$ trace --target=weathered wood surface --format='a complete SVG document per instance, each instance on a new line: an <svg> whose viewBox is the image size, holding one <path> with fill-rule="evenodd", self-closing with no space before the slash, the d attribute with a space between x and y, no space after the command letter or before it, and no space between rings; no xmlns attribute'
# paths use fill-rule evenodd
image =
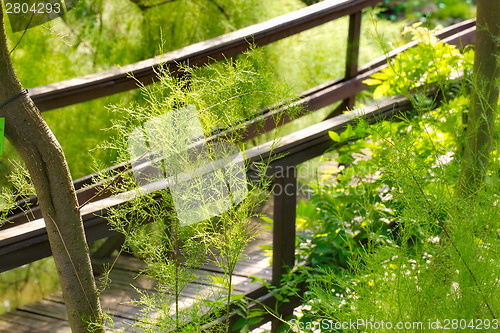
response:
<svg viewBox="0 0 500 333"><path fill-rule="evenodd" d="M147 267L142 260L131 256L122 255L117 261L109 276L111 282L106 290L100 296L102 307L113 319L116 328L125 328L131 332L140 332L140 330L129 329L136 320L138 314L142 307L131 302L140 298L136 289L150 293L155 293L156 281L138 273ZM71 333L63 300L62 294L58 292L33 303L21 307L0 317L0 333L48 332ZM251 242L245 252L247 259L238 262L233 277L235 294L244 294L252 298L258 298L268 292L260 282L252 283L251 275L270 281L272 272L269 262L269 257L260 246L271 244L271 231L260 227L260 232ZM181 296L181 303L185 306L192 304L201 292L206 292L217 287L209 277L222 275L222 270L210 262L197 271L199 278L184 289ZM262 221L254 220L255 223L262 224Z"/></svg>

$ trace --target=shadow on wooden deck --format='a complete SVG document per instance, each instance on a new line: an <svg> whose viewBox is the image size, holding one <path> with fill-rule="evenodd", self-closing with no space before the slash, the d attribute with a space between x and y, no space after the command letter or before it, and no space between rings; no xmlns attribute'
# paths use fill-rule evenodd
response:
<svg viewBox="0 0 500 333"><path fill-rule="evenodd" d="M141 259L128 255L122 255L117 261L109 276L111 281L107 289L101 293L100 298L102 307L114 321L115 327L109 329L110 332L121 329L127 332L138 331L131 328L143 306L132 302L140 298L138 290L151 293L155 292L156 280L138 273L147 267ZM61 292L57 292L33 303L25 305L15 310L0 316L0 332L16 333L33 332L67 333L71 332L67 319L65 307ZM270 258L260 246L272 244L272 230L262 228L264 222L255 220L259 226L257 235L250 243L245 252L248 258L239 262L236 267L233 277L234 291L255 298L263 295L266 291L262 284L258 282L252 282L251 276L256 276L271 282L272 269L269 263ZM190 306L201 293L212 290L216 287L210 276L222 275L222 271L214 264L207 264L195 273L200 277L186 286L182 292L181 303L181 308Z"/></svg>

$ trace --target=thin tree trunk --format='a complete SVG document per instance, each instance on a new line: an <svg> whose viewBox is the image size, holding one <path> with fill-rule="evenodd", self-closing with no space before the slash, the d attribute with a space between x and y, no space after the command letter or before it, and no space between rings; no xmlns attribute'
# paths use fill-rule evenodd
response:
<svg viewBox="0 0 500 333"><path fill-rule="evenodd" d="M467 198L472 197L483 184L491 148L494 129L495 112L497 108L499 92L499 76L498 59L500 55L499 43L500 37L499 30L500 24L498 18L500 11L500 0L477 0L477 22L474 67L470 108L467 125L464 152L461 166L462 170L458 186L458 195Z"/></svg>
<svg viewBox="0 0 500 333"><path fill-rule="evenodd" d="M29 96L24 94L14 100L0 110L0 117L5 117L5 135L25 161L35 188L44 219L64 298L71 327L73 332L103 331L92 329L88 322L98 323L102 320L102 316L89 256L89 251L84 234L82 222L72 181L62 149ZM0 103L22 92L23 88L14 71L6 41L2 9L0 4Z"/></svg>

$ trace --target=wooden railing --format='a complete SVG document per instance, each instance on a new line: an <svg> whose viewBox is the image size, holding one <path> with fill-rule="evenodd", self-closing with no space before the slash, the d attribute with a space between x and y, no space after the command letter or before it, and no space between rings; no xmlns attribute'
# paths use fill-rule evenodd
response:
<svg viewBox="0 0 500 333"><path fill-rule="evenodd" d="M293 241L295 233L295 210L291 209L296 203L297 182L295 168L299 164L320 155L332 145L327 131L341 132L346 126L354 121L352 116L340 114L348 107L353 107L356 93L368 88L361 82L386 66L386 60L417 44L410 43L379 58L362 67L358 67L359 40L362 9L375 4L377 0L339 0L323 2L271 20L141 62L123 67L119 70L113 70L30 89L30 94L38 106L45 111L137 88L137 80L145 84L154 82L156 69L160 66L166 66L175 74L178 64L185 61L199 65L214 60L236 55L249 48L248 40L261 46L344 16L350 15L345 76L301 93L296 103L304 106L305 112L311 112L340 101L341 105L324 121L282 138L279 147L271 148L271 142L246 150L245 155L250 165L268 157L277 157L270 166L270 170L281 170L274 177L275 186L289 189L274 195L273 264L273 283L278 285L285 267L293 267L295 250ZM0 272L20 266L51 255L44 223L36 203L36 198L30 198L33 206L29 212L18 211L8 218L9 222L0 229ZM105 217L109 209L125 202L105 192L99 193L91 182L93 174L75 181L75 186L80 204L92 200L81 211L87 239L91 242L115 234L110 230ZM407 110L412 106L404 97L392 98L358 112L371 122L375 122ZM273 120L273 111L264 109L242 126L215 133L207 141L218 139L233 131L244 131L246 139L255 136L257 123L269 130L289 120L285 117L282 123L276 124ZM451 44L464 45L473 42L475 29L475 20L469 20L443 30L438 37ZM128 163L110 167L115 171L131 168Z"/></svg>
<svg viewBox="0 0 500 333"><path fill-rule="evenodd" d="M172 73L176 73L178 69L178 64L188 61L192 65L201 65L216 60L220 60L240 54L254 44L258 46L263 46L347 15L353 15L350 24L349 45L351 45L347 62L354 68L357 62L362 9L376 4L380 0L332 0L323 2L275 18L265 22L257 24L195 44L146 60L120 68L30 89L30 95L40 110L45 111L86 101L137 88L137 81L147 85L155 81L158 67L162 66L167 67Z"/></svg>

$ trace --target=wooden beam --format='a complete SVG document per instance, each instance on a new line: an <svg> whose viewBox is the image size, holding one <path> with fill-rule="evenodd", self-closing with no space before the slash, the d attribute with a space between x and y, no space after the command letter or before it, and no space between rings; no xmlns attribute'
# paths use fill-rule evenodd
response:
<svg viewBox="0 0 500 333"><path fill-rule="evenodd" d="M272 284L279 286L283 275L286 270L294 267L295 259L295 230L297 186L297 171L295 166L283 165L272 166L277 170L274 174L273 199L274 197L273 232L273 261Z"/></svg>
<svg viewBox="0 0 500 333"><path fill-rule="evenodd" d="M357 75L358 71L359 49L360 45L361 24L362 20L362 13L361 11L350 15L349 20L349 26L346 57L345 79L349 79L354 77ZM340 106L333 112L328 116L328 119L341 113L346 110L354 108L355 100L355 93L342 102Z"/></svg>
<svg viewBox="0 0 500 333"><path fill-rule="evenodd" d="M282 164L275 166L273 193L274 202L273 227L273 241L272 246L273 250L272 275L272 284L276 286L280 286L282 277L287 271L295 266L296 211L297 185L297 171L295 166L284 165ZM293 309L280 307L278 313L284 317L293 314ZM278 332L278 328L283 323L275 318L272 322L272 328L271 332Z"/></svg>

